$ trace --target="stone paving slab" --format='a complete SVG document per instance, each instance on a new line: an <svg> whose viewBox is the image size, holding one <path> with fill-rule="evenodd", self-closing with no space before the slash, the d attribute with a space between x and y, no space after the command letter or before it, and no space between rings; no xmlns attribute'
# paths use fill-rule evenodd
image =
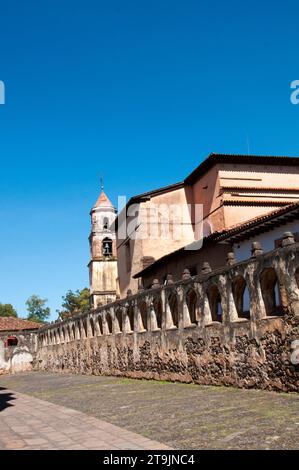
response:
<svg viewBox="0 0 299 470"><path fill-rule="evenodd" d="M57 449L74 450L92 450L143 449L147 450L154 449L170 449L170 447L96 418L91 417L81 412L0 387L0 450L7 450L53 450Z"/></svg>
<svg viewBox="0 0 299 470"><path fill-rule="evenodd" d="M90 420L97 418L106 422L105 426L111 423L124 429L123 434L130 431L178 449L299 449L299 394L278 393L259 390L251 390L154 381L126 379L114 377L43 373L37 372L0 377L0 385L65 407L75 409L88 415ZM71 436L73 420L64 420L64 425ZM38 417L32 415L29 420L34 423ZM81 442L76 433L72 439ZM47 425L52 426L51 420Z"/></svg>

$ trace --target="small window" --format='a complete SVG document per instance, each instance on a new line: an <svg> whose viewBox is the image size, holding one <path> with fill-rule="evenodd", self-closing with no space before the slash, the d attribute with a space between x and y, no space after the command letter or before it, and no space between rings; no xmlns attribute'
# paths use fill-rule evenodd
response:
<svg viewBox="0 0 299 470"><path fill-rule="evenodd" d="M109 226L109 219L106 217L104 217L103 222L103 228L104 230L108 230Z"/></svg>
<svg viewBox="0 0 299 470"><path fill-rule="evenodd" d="M7 343L7 347L11 347L19 345L18 344L18 339L15 337L9 337L7 340L6 345Z"/></svg>

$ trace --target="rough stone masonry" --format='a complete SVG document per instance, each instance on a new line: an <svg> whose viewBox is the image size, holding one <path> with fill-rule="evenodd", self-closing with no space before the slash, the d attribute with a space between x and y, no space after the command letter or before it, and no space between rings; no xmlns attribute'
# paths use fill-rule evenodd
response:
<svg viewBox="0 0 299 470"><path fill-rule="evenodd" d="M160 286L157 279L151 288L117 301L59 323L52 324L39 330L35 364L36 369L49 371L112 375L139 378L154 379L283 391L299 391L299 243L295 243L291 233L284 237L283 247L264 254L258 243L253 243L251 259L236 264L233 254L229 254L227 267L213 272L205 262L201 274L193 278L186 269L180 281L174 283L170 276L166 285ZM249 296L249 311L244 311L244 298L246 291Z"/></svg>

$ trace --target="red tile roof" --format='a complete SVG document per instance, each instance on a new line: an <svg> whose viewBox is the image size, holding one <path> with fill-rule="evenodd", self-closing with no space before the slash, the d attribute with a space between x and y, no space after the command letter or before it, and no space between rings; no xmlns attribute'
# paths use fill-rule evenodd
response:
<svg viewBox="0 0 299 470"><path fill-rule="evenodd" d="M96 202L94 207L104 207L113 208L113 205L105 193L102 191L97 201Z"/></svg>
<svg viewBox="0 0 299 470"><path fill-rule="evenodd" d="M0 317L0 331L11 331L28 330L32 330L40 328L43 324L35 322L17 318L13 317Z"/></svg>
<svg viewBox="0 0 299 470"><path fill-rule="evenodd" d="M233 164L242 164L265 165L269 166L273 165L292 166L299 166L299 157L275 156L266 155L262 156L258 155L251 155L229 154L222 154L212 153L194 170L185 179L185 184L192 184L200 176L205 173L216 164L222 163Z"/></svg>

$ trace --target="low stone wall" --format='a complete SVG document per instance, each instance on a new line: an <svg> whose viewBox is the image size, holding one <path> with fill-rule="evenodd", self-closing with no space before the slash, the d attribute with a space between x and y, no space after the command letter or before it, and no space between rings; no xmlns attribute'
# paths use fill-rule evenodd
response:
<svg viewBox="0 0 299 470"><path fill-rule="evenodd" d="M38 348L35 366L39 369L50 371L62 371L89 374L100 374L139 378L171 380L204 384L222 385L283 391L299 391L299 285L299 244L291 242L287 246L264 255L257 246L250 260L236 264L230 256L228 267L212 272L205 266L202 275L192 278L185 272L183 281L160 287L156 287L62 322L41 329L38 334ZM249 294L249 311L244 310L244 296L247 289Z"/></svg>

